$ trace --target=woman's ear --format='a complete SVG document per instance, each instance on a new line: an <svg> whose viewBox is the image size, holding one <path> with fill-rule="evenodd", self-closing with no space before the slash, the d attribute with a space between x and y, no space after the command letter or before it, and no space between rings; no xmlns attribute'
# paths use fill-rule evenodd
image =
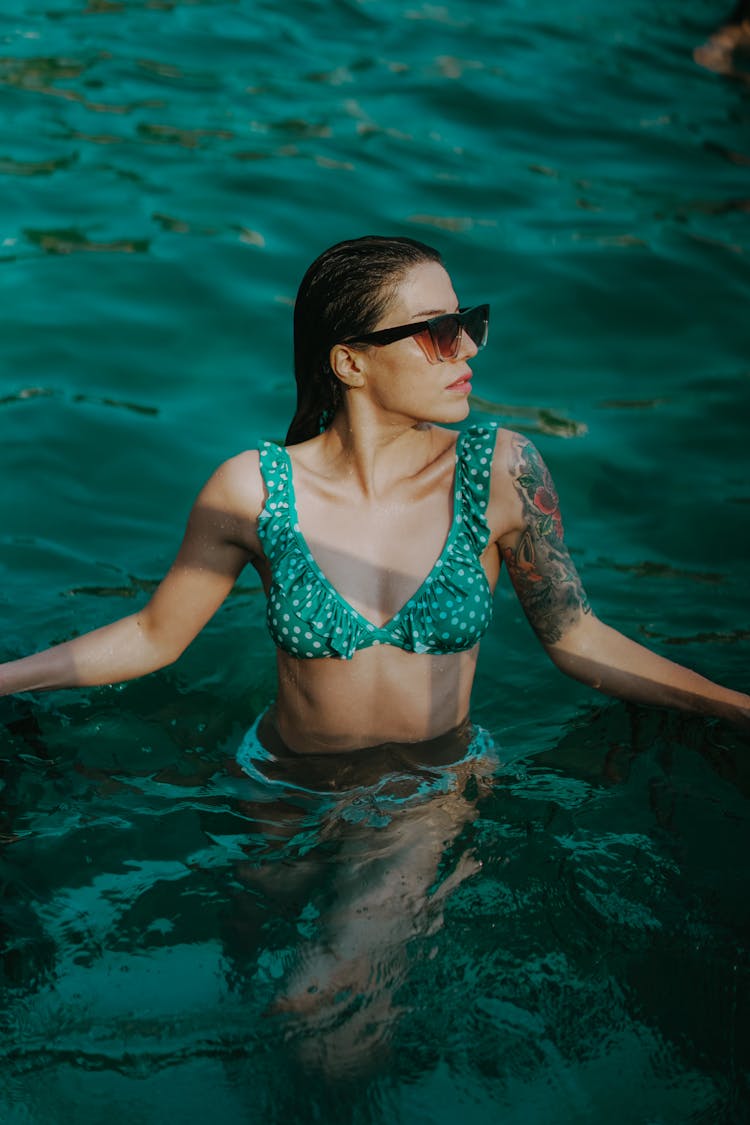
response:
<svg viewBox="0 0 750 1125"><path fill-rule="evenodd" d="M361 387L364 382L364 374L363 355L362 351L351 347L345 344L337 344L331 350L329 357L330 366L333 373L343 384L349 387Z"/></svg>

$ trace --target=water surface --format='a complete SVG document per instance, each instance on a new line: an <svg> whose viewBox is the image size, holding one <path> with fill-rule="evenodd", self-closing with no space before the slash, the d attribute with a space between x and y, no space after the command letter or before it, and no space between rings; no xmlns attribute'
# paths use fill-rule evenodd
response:
<svg viewBox="0 0 750 1125"><path fill-rule="evenodd" d="M214 465L263 438L281 438L293 408L290 304L303 269L328 243L367 232L406 234L434 242L445 255L462 303L492 302L492 343L475 363L475 419L494 418L534 436L560 489L569 542L598 615L660 652L745 690L750 639L748 442L748 86L698 67L692 53L726 12L715 3L457 3L174 0L9 0L0 19L3 353L0 389L4 654L10 657L92 628L141 605L171 561L192 499ZM438 802L381 822L362 792L333 807L276 796L231 770L241 735L273 695L274 667L259 585L250 572L178 665L132 685L5 701L2 743L2 1120L15 1123L157 1122L167 1110L193 1121L494 1122L745 1122L748 1111L748 738L717 724L612 704L559 675L545 659L505 584L480 659L473 714L494 736L498 756ZM326 947L357 966L354 985L298 1011L278 1002L309 975L336 980ZM373 925L354 925L363 902L382 906ZM399 878L409 886L403 910L394 906Z"/></svg>

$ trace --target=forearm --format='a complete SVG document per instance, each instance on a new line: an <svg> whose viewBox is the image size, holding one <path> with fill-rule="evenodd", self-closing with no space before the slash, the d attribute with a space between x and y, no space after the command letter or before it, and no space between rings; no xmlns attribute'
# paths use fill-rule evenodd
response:
<svg viewBox="0 0 750 1125"><path fill-rule="evenodd" d="M606 625L593 616L586 616L568 630L557 643L547 646L548 653L558 667L567 674L607 694L633 702L672 707L692 712L717 716L742 726L750 727L750 696L721 686L686 668L660 656Z"/></svg>
<svg viewBox="0 0 750 1125"><path fill-rule="evenodd" d="M0 695L34 690L38 691L115 683L135 678L171 663L179 653L171 651L150 632L142 614L136 613L79 637L35 654L0 665Z"/></svg>

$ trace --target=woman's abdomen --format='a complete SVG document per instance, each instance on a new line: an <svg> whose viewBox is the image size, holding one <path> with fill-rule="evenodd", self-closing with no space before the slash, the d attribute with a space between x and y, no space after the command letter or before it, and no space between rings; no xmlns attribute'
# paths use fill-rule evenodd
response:
<svg viewBox="0 0 750 1125"><path fill-rule="evenodd" d="M275 717L279 735L287 746L298 752L340 752L390 742L408 742L433 738L456 727L467 717L478 648L463 653L439 656L409 653L385 644L360 651L349 661L331 658L296 659L278 650L278 692Z"/></svg>

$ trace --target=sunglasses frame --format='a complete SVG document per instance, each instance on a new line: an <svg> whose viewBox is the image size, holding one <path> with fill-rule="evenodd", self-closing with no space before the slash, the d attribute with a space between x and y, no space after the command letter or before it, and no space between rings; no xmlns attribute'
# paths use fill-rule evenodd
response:
<svg viewBox="0 0 750 1125"><path fill-rule="evenodd" d="M412 336L418 336L428 331L434 352L435 359L425 351L428 360L434 363L454 359L457 353L461 336L466 327L466 320L473 314L482 313L484 318L484 330L481 342L471 339L478 349L484 347L487 339L489 315L489 303L475 306L459 308L457 312L438 315L427 320L388 328L357 336L350 337L342 341L343 344L371 344L377 346L384 346ZM437 333L437 327L448 320L459 321L459 329L456 333L456 347L453 355L443 356L440 352Z"/></svg>

